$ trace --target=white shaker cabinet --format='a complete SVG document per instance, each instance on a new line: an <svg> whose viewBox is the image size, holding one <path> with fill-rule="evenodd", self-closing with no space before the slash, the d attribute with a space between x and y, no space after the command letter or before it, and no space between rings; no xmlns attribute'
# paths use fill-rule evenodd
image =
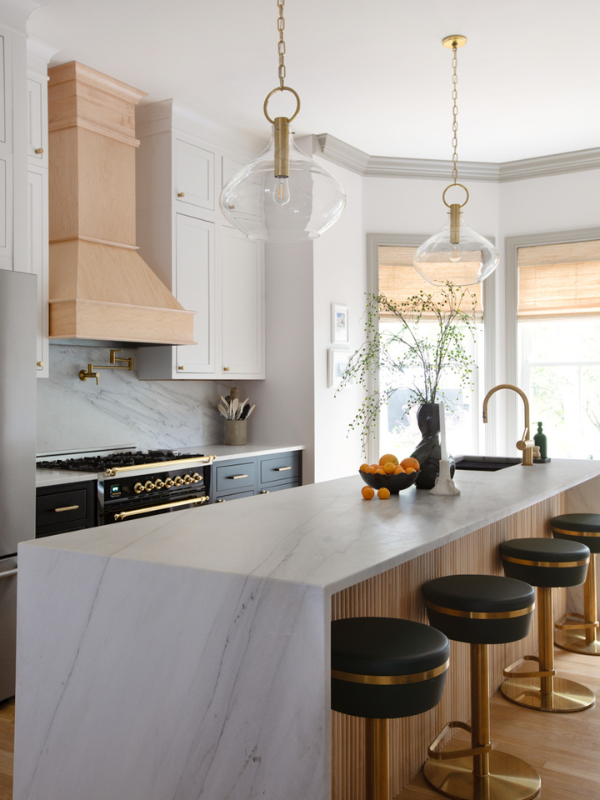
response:
<svg viewBox="0 0 600 800"><path fill-rule="evenodd" d="M178 117L174 100L138 108L136 132L140 142L136 164L137 198L137 237L141 255L187 310L195 311L195 345L167 347L144 347L139 349L138 378L151 380L228 379L259 379L265 377L264 302L264 248L262 243L252 242L227 224L218 207L218 198L222 185L243 163L244 156L201 139L201 126L190 121L189 114Z"/></svg>
<svg viewBox="0 0 600 800"><path fill-rule="evenodd" d="M28 137L27 142L29 165L37 165L48 166L48 108L47 75L39 75L30 71L28 74L27 87L28 115Z"/></svg>
<svg viewBox="0 0 600 800"><path fill-rule="evenodd" d="M28 173L28 249L29 271L36 274L38 280L37 303L37 377L48 377L49 373L48 302L48 260L49 256L48 235L48 174L47 169L30 167Z"/></svg>
<svg viewBox="0 0 600 800"><path fill-rule="evenodd" d="M262 261L262 248L234 228L223 226L221 230L221 298L222 340L221 365L224 373L240 376L253 377L264 373L263 355L264 327L263 303L264 291L264 273Z"/></svg>

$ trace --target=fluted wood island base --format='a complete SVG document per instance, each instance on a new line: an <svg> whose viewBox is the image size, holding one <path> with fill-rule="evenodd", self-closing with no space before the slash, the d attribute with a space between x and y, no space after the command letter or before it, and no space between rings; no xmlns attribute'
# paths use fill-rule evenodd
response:
<svg viewBox="0 0 600 800"><path fill-rule="evenodd" d="M548 519L566 511L589 510L600 494L600 463L553 460L551 464L529 467L516 466L494 474L460 473L461 496L446 499L410 489L387 501L361 501L359 476L224 504L58 536L22 545L19 555L18 659L14 799L26 800L226 800L305 798L315 800L363 800L362 723L329 712L329 619L355 615L394 615L425 622L420 586L431 577L462 572L500 573L497 545L506 538L549 535ZM426 715L392 722L391 789L396 794L422 766L426 745L448 719L469 719L468 646L454 643L444 702ZM499 687L502 666L537 648L533 633L523 642L491 648L491 688ZM567 602L564 592L555 592L556 614L564 612Z"/></svg>

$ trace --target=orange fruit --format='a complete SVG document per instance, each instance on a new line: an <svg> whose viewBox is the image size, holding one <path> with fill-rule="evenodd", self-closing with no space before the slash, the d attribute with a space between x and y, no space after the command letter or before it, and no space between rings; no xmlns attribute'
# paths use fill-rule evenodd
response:
<svg viewBox="0 0 600 800"><path fill-rule="evenodd" d="M388 474L393 474L395 470L395 465L391 462L386 462L383 467L385 473Z"/></svg>
<svg viewBox="0 0 600 800"><path fill-rule="evenodd" d="M390 496L390 492L388 488L383 487L378 490L377 494L379 499L388 499Z"/></svg>
<svg viewBox="0 0 600 800"><path fill-rule="evenodd" d="M368 474L372 474L376 471L375 470L372 466L367 466L364 470L365 473Z"/></svg>
<svg viewBox="0 0 600 800"><path fill-rule="evenodd" d="M374 496L375 493L373 488L369 486L364 486L361 491L362 495L365 500L371 500Z"/></svg>
<svg viewBox="0 0 600 800"><path fill-rule="evenodd" d="M405 471L407 475L408 474L411 474L417 472L415 471L418 471L411 467L407 467Z"/></svg>
<svg viewBox="0 0 600 800"><path fill-rule="evenodd" d="M406 473L403 467L401 466L397 466L394 471L394 475Z"/></svg>
<svg viewBox="0 0 600 800"><path fill-rule="evenodd" d="M396 467L399 462L396 456L392 454L386 454L381 457L379 461L379 465L382 466L391 461Z"/></svg>
<svg viewBox="0 0 600 800"><path fill-rule="evenodd" d="M375 463L371 464L371 467L372 465L373 469L375 469L379 468L379 463Z"/></svg>
<svg viewBox="0 0 600 800"><path fill-rule="evenodd" d="M364 463L360 466L359 471L362 472L366 472L369 466L367 463Z"/></svg>
<svg viewBox="0 0 600 800"><path fill-rule="evenodd" d="M402 460L401 464L404 468L411 467L416 471L420 470L420 465L417 459L412 457L408 457Z"/></svg>
<svg viewBox="0 0 600 800"><path fill-rule="evenodd" d="M375 470L375 474L385 475L386 474L383 468L380 467Z"/></svg>

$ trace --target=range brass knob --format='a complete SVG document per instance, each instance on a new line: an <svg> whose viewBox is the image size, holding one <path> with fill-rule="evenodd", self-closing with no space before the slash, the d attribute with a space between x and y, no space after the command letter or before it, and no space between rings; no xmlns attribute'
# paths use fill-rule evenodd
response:
<svg viewBox="0 0 600 800"><path fill-rule="evenodd" d="M185 484L188 485L194 482L193 477L188 474L186 474L183 479Z"/></svg>
<svg viewBox="0 0 600 800"><path fill-rule="evenodd" d="M144 490L144 485L138 482L134 486L134 492L137 494L141 494Z"/></svg>
<svg viewBox="0 0 600 800"><path fill-rule="evenodd" d="M181 486L184 482L181 476L176 476L176 478L174 480L175 486Z"/></svg>
<svg viewBox="0 0 600 800"><path fill-rule="evenodd" d="M157 479L155 482L155 486L157 489L161 489L164 488L165 484L164 483L161 479Z"/></svg>
<svg viewBox="0 0 600 800"><path fill-rule="evenodd" d="M165 480L165 486L168 488L170 488L174 486L174 482L170 477Z"/></svg>
<svg viewBox="0 0 600 800"><path fill-rule="evenodd" d="M203 477L199 474L196 471L192 476L194 483L202 482L203 481Z"/></svg>
<svg viewBox="0 0 600 800"><path fill-rule="evenodd" d="M152 491L155 487L154 483L150 482L152 481L147 481L144 486L145 490L148 492Z"/></svg>

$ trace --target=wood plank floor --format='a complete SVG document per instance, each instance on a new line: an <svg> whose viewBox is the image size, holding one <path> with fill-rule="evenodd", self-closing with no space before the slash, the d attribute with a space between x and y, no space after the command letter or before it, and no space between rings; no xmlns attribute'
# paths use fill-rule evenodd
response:
<svg viewBox="0 0 600 800"><path fill-rule="evenodd" d="M497 692L492 699L491 708L491 728L494 747L519 756L536 768L542 777L541 800L600 800L600 658L588 657L555 649L556 668L562 676L584 683L595 691L598 703L591 709L573 714L552 714L530 711L507 701ZM13 699L0 703L0 800L12 800L13 751L15 706ZM440 800L441 795L429 788L422 776L418 776L395 800Z"/></svg>
<svg viewBox="0 0 600 800"><path fill-rule="evenodd" d="M494 748L516 755L531 764L540 774L542 781L542 791L537 797L542 800L600 800L600 658L580 655L555 649L555 667L559 674L589 686L596 693L596 704L592 709L570 714L556 714L531 711L509 702L497 691L491 702L491 731ZM420 774L411 784L398 795L396 800L439 800L443 796L432 790Z"/></svg>

